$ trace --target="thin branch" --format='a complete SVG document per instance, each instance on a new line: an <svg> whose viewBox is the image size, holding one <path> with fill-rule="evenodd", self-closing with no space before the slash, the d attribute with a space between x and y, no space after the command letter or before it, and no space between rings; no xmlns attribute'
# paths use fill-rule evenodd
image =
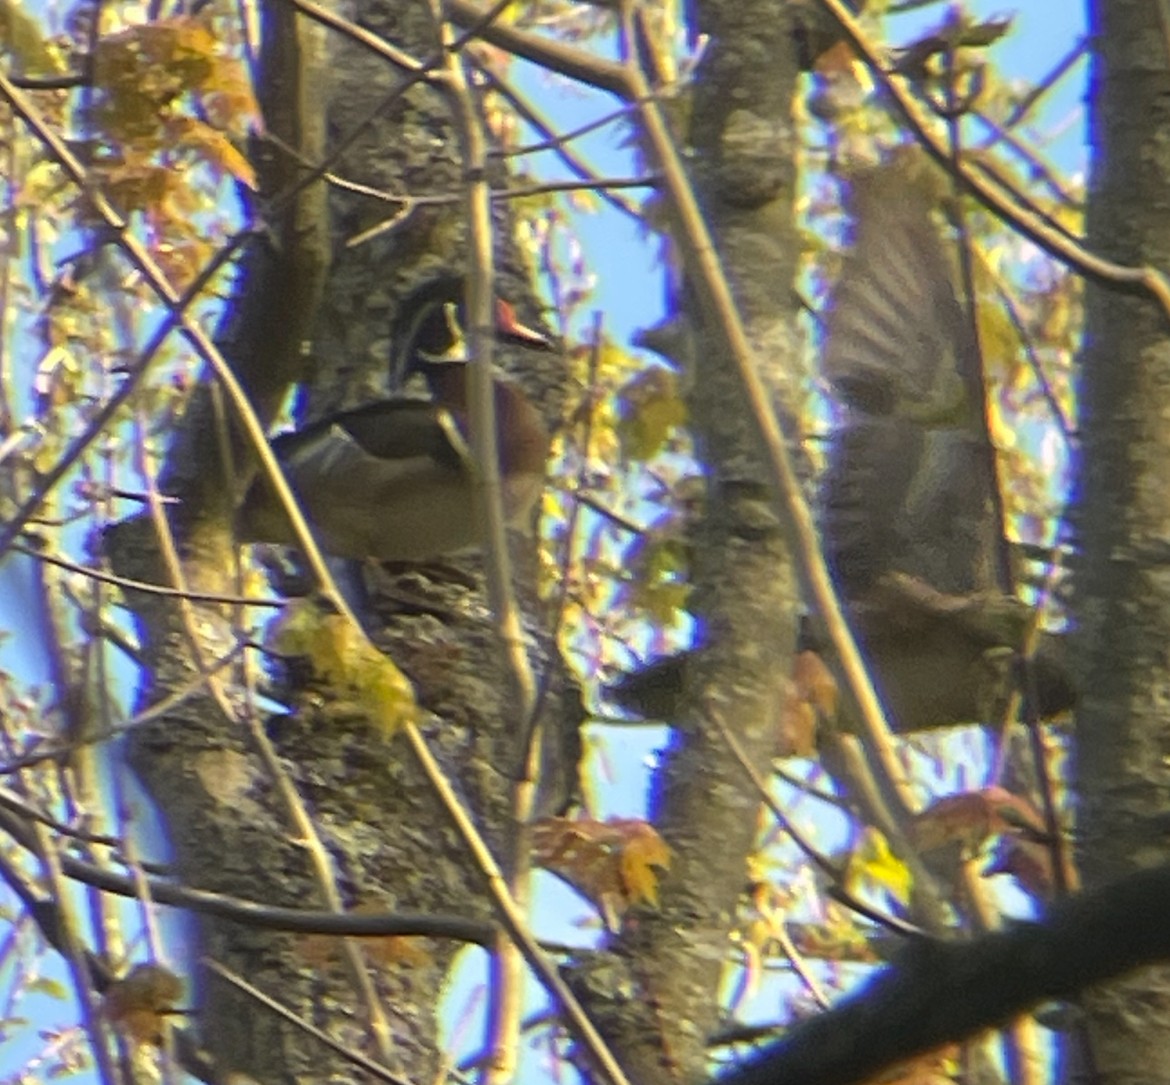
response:
<svg viewBox="0 0 1170 1085"><path fill-rule="evenodd" d="M80 843L114 849L123 848L123 840L117 836L84 830L73 824L65 823L5 786L0 785L0 805L29 822L42 824L58 835ZM165 868L157 865L143 864L144 869L152 869L152 873L159 874L165 873Z"/></svg>
<svg viewBox="0 0 1170 1085"><path fill-rule="evenodd" d="M69 90L88 85L89 81L85 74L65 74L54 76L24 76L14 75L10 77L13 84L21 89L33 92L65 90Z"/></svg>
<svg viewBox="0 0 1170 1085"><path fill-rule="evenodd" d="M1071 447L1075 437L1071 423L1057 399L1056 394L1042 364L1018 306L1006 284L984 261L985 271L993 278L997 298L1017 335L1028 365L1037 383L1048 410L1050 418L1061 435L1066 447Z"/></svg>
<svg viewBox="0 0 1170 1085"><path fill-rule="evenodd" d="M550 181L509 188L489 190L489 199L493 202L527 198L533 196L563 192L609 190L657 187L661 179L652 173L624 178L606 178L589 175L583 179ZM453 205L466 199L466 192L419 195L390 193L331 174L325 174L330 183L341 189L372 197L384 202L402 204L407 213L419 207ZM636 211L630 211L631 216L643 221ZM349 247L355 247L358 241L350 241Z"/></svg>
<svg viewBox="0 0 1170 1085"><path fill-rule="evenodd" d="M108 729L92 731L83 738L66 743L54 743L49 746L0 763L0 776L4 776L49 760L60 760L69 756L77 746L94 744L119 737L133 729L144 725L171 712L202 689L205 683L205 675L196 673L190 680L123 723ZM245 644L238 644L210 665L209 672L214 673L230 665L244 649Z"/></svg>
<svg viewBox="0 0 1170 1085"><path fill-rule="evenodd" d="M568 1028L612 1085L630 1085L628 1079L588 1014L572 992L556 967L545 955L527 927L523 913L512 898L503 875L486 843L462 806L457 795L430 751L416 725L409 723L402 729L415 756L463 840L473 855L486 881L493 906L503 925L546 990L560 1003Z"/></svg>
<svg viewBox="0 0 1170 1085"><path fill-rule="evenodd" d="M557 73L623 98L628 97L629 87L621 64L602 60L587 51L507 25L496 24L481 31L479 36L488 43ZM445 14L454 22L463 27L474 26L482 21L484 10L471 0L445 0Z"/></svg>
<svg viewBox="0 0 1170 1085"><path fill-rule="evenodd" d="M263 598L179 590L173 587L141 581L112 574L91 566L82 565L49 553L14 542L10 549L34 559L86 577L92 580L112 585L127 591L135 591L165 597L183 598L191 602L273 608L280 608L286 605L287 600L276 598Z"/></svg>
<svg viewBox="0 0 1170 1085"><path fill-rule="evenodd" d="M548 628L555 639L560 637L569 602L576 541L580 518L581 503L572 501L561 535L562 543L557 559L558 572L554 582L557 586L548 606ZM590 353L585 388L587 404L582 436L578 445L578 462L574 490L578 490L583 486L589 463L595 414L593 399L597 388L597 374L600 366L603 341L603 313L595 311L593 321ZM522 761L526 764L532 763L532 734L524 735ZM534 711L533 722L541 717L544 694L548 688L546 683L542 688ZM554 299L560 308L558 283L554 288ZM527 731L534 729L531 723Z"/></svg>
<svg viewBox="0 0 1170 1085"><path fill-rule="evenodd" d="M275 906L216 892L189 887L167 880L149 878L150 897L158 903L230 921L245 927L297 934L312 934L349 938L384 937L429 937L490 946L498 928L493 924L471 920L461 916L417 913L344 913ZM61 857L62 873L70 879L128 899L138 899L136 880L65 853ZM52 904L38 897L30 886L26 886L7 863L0 860L0 877L20 896L29 914L40 923L44 909ZM28 851L36 846L31 825L22 818L0 807L0 829Z"/></svg>
<svg viewBox="0 0 1170 1085"><path fill-rule="evenodd" d="M351 1047L335 1040L328 1034L260 990L233 971L211 958L204 956L199 960L207 968L267 1009L336 1053L349 1062L389 1085L413 1085L409 1080L398 1075L384 1066L373 1061Z"/></svg>
<svg viewBox="0 0 1170 1085"><path fill-rule="evenodd" d="M620 120L629 120L636 111L638 103L634 102L625 104L614 110L566 132L558 134L547 125L532 125L546 137L541 142L523 145L515 148L493 152L497 156L505 158L525 156L549 150L557 150L563 148L568 144Z"/></svg>
<svg viewBox="0 0 1170 1085"><path fill-rule="evenodd" d="M590 186L595 186L600 198L621 213L639 223L644 221L642 214L628 202L611 191L611 187L591 169L587 163L567 145L584 133L580 129L560 136L534 107L484 65L468 57L490 89L501 95L520 118L543 137L543 143L533 145L536 149L552 151L570 171ZM528 152L515 149L510 151L489 152L489 156L512 158ZM618 112L617 116L628 116L628 107ZM586 129L592 131L593 125Z"/></svg>
<svg viewBox="0 0 1170 1085"><path fill-rule="evenodd" d="M738 374L763 440L783 507L783 517L807 597L822 618L860 713L861 721L880 760L881 767L908 810L913 802L902 766L894 753L893 736L864 662L846 622L820 546L820 540L796 467L762 379L709 231L659 104L651 98L645 78L634 63L624 68L628 95L642 101L641 114L646 136L664 176L664 189L670 198L679 223L677 234L695 293L714 331L723 338L725 349Z"/></svg>
<svg viewBox="0 0 1170 1085"><path fill-rule="evenodd" d="M479 492L474 495L484 513L485 565L488 598L511 686L504 710L513 710L520 721L533 720L537 689L526 649L522 620L514 592L505 521L495 405L495 379L492 371L494 263L490 188L487 171L487 142L459 54L448 50L443 84L458 138L466 180L465 200L469 239L467 294L471 364L469 386L471 437ZM487 1025L492 1060L486 1079L487 1085L502 1085L515 1075L524 984L523 961L516 944L503 932L493 948L490 963L492 977ZM515 833L507 859L509 891L516 908L524 913L529 906L531 861L528 825L534 805L535 781L526 770L512 786ZM434 0L433 7L444 47L452 36ZM541 742L540 727L534 725L531 745L538 771ZM486 30L511 0L500 0L491 10Z"/></svg>
<svg viewBox="0 0 1170 1085"><path fill-rule="evenodd" d="M996 121L982 113L971 114L992 133L992 138L984 142L989 146L999 142L1005 143L1012 153L1024 163L1029 179L1041 181L1057 201L1066 207L1071 208L1079 206L1079 200L1066 191L1054 168L1044 161L1037 150ZM986 149L979 147L980 154L987 155ZM987 158L980 158L980 162L987 163Z"/></svg>
<svg viewBox="0 0 1170 1085"><path fill-rule="evenodd" d="M1082 36L1053 68L1050 72L1035 83L1014 107L1003 123L1003 129L1009 131L1015 128L1034 107L1044 95L1088 53L1090 43L1088 36ZM984 145L984 149L989 149L993 142Z"/></svg>
<svg viewBox="0 0 1170 1085"><path fill-rule="evenodd" d="M123 1080L112 1057L107 1037L107 1024L99 1009L97 995L88 961L72 912L62 873L62 855L43 827L38 826L31 831L36 843L36 851L41 861L44 881L55 904L60 939L59 948L69 970L78 1000L81 1018L100 1080L105 1085L119 1085Z"/></svg>
<svg viewBox="0 0 1170 1085"><path fill-rule="evenodd" d="M734 732L726 723L720 711L708 703L703 717L713 723L739 765L754 787L759 798L772 814L781 828L810 862L824 873L831 883L828 892L833 898L864 917L899 935L922 934L920 930L902 920L878 911L854 896L846 888L845 870L818 851L794 824L768 789L766 781L751 762Z"/></svg>
<svg viewBox="0 0 1170 1085"><path fill-rule="evenodd" d="M1020 206L1003 182L992 183L965 159L957 163L957 173L964 186L989 210L1061 263L1095 280L1119 287L1147 292L1170 318L1170 282L1154 267L1130 267L1114 263L1092 253ZM887 72L877 48L869 41L856 18L842 0L818 0L839 23L845 36L887 94L921 144L943 169L952 170L952 161L946 145L934 132L931 119L900 79Z"/></svg>

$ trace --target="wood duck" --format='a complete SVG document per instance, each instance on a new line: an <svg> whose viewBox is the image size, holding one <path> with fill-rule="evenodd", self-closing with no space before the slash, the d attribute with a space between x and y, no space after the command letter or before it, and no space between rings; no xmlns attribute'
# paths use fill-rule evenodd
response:
<svg viewBox="0 0 1170 1085"><path fill-rule="evenodd" d="M392 329L391 386L397 391L414 372L423 375L432 399L393 397L339 413L272 440L272 446L323 549L337 557L391 561L425 561L475 546L482 539L469 439L466 350L461 329L461 282L441 279L415 293L403 306L404 313ZM495 375L494 394L504 505L509 521L518 524L529 514L542 488L550 438L539 413L514 382ZM297 543L281 502L262 475L252 483L237 514L237 537L244 542ZM497 301L496 332L499 340L547 350L552 348L548 338L518 322L510 304Z"/></svg>

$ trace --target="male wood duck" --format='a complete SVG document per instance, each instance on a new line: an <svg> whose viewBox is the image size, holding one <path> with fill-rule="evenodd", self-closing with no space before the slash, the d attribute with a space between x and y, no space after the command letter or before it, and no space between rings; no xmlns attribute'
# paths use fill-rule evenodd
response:
<svg viewBox="0 0 1170 1085"><path fill-rule="evenodd" d="M461 328L462 282L446 279L427 285L408 298L392 330L391 387L398 391L412 373L422 373L433 398L390 398L339 413L272 440L272 446L323 549L337 557L394 561L425 561L475 546L482 540L470 451L467 393L468 364ZM508 521L520 524L529 513L542 488L550 438L538 411L513 381L494 376L494 398L504 504ZM243 542L297 543L282 505L264 476L253 481L237 514L237 535ZM495 330L500 340L539 349L551 349L548 338L520 323L508 302L497 301Z"/></svg>

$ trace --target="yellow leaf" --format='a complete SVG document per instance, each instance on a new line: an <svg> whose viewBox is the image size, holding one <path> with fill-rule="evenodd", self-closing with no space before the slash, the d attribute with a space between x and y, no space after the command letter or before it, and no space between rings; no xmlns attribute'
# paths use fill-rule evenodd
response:
<svg viewBox="0 0 1170 1085"><path fill-rule="evenodd" d="M275 625L269 639L272 649L282 654L309 658L315 675L340 698L350 703L390 736L417 716L417 707L410 682L392 662L372 645L361 630L341 615L325 614L310 600L289 607Z"/></svg>
<svg viewBox="0 0 1170 1085"><path fill-rule="evenodd" d="M600 200L591 190L576 190L566 193L566 202L573 211L582 214L594 214L600 209Z"/></svg>
<svg viewBox="0 0 1170 1085"><path fill-rule="evenodd" d="M873 827L867 827L860 844L849 857L845 878L846 891L854 892L866 883L885 888L898 902L908 903L912 881L912 877L906 865L894 855L885 836Z"/></svg>
<svg viewBox="0 0 1170 1085"><path fill-rule="evenodd" d="M138 25L100 39L95 52L95 87L102 103L95 114L107 133L122 139L151 140L159 150L163 125L181 109L188 115L196 105L206 123L214 129L243 137L250 127L259 126L259 111L244 65L228 53L207 26L197 19L183 17Z"/></svg>
<svg viewBox="0 0 1170 1085"><path fill-rule="evenodd" d="M22 0L0 0L0 52L16 62L12 67L22 75L54 74L65 70L61 59L45 41L38 22L22 11Z"/></svg>
<svg viewBox="0 0 1170 1085"><path fill-rule="evenodd" d="M624 387L621 393L621 413L618 431L625 457L637 461L645 461L662 451L668 440L687 419L687 412L673 373L661 367L653 367L647 369Z"/></svg>
<svg viewBox="0 0 1170 1085"><path fill-rule="evenodd" d="M672 853L669 847L653 827L647 822L632 820L621 823L627 832L627 840L621 852L621 872L628 895L632 902L644 901L656 907L658 903L658 878L654 868L669 869Z"/></svg>
<svg viewBox="0 0 1170 1085"><path fill-rule="evenodd" d="M683 542L676 538L647 534L626 560L631 572L631 581L628 589L630 602L645 612L652 622L661 627L677 621L680 612L685 608L690 592L687 561L687 550Z"/></svg>

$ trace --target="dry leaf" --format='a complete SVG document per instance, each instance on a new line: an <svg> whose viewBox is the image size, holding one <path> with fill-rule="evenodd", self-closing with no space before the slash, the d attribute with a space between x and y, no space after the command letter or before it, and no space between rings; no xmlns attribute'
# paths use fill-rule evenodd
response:
<svg viewBox="0 0 1170 1085"><path fill-rule="evenodd" d="M640 819L611 819L603 822L592 819L547 818L536 824L533 841L534 858L538 864L561 877L598 906L611 929L617 930L622 915L634 904L643 902L656 906L658 902L658 876L655 869L668 869L672 852L652 825Z"/></svg>
<svg viewBox="0 0 1170 1085"><path fill-rule="evenodd" d="M162 1042L165 1017L172 1012L183 991L183 984L180 978L159 964L142 964L134 967L126 977L113 983L106 992L103 1004L103 1012L107 1020L134 1041L159 1046Z"/></svg>
<svg viewBox="0 0 1170 1085"><path fill-rule="evenodd" d="M836 716L839 692L835 678L821 657L815 652L808 650L797 653L794 662L792 680L781 712L779 756L811 757L815 752L815 742L818 724L822 719L830 720Z"/></svg>
<svg viewBox="0 0 1170 1085"><path fill-rule="evenodd" d="M425 946L425 939L418 937L396 936L386 936L379 938L368 938L362 940L363 949L368 956L385 967L406 967L419 968L436 964L434 958Z"/></svg>

